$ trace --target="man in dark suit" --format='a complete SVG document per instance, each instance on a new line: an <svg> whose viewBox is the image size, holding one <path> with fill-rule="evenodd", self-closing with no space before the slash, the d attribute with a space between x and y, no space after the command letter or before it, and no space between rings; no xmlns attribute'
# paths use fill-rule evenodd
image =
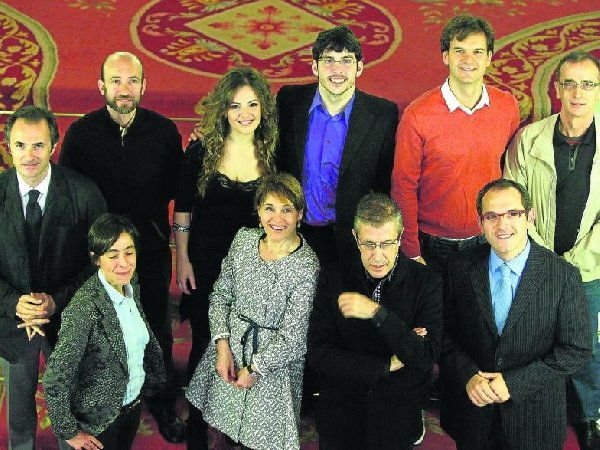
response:
<svg viewBox="0 0 600 450"><path fill-rule="evenodd" d="M442 372L443 392L441 413L442 426L456 441L458 450L498 449L562 450L566 434L565 378L584 364L591 355L587 309L579 273L569 262L529 240L527 231L536 216L526 189L512 180L496 180L486 185L477 196L477 208L481 227L487 242L460 252L449 263L447 296L444 311L444 340L440 364Z"/></svg>
<svg viewBox="0 0 600 450"><path fill-rule="evenodd" d="M49 111L38 107L27 106L18 110L7 120L5 136L15 167L0 174L0 332L0 359L6 386L8 410L9 449L34 449L37 420L35 400L40 352L48 356L57 336L60 314L76 290L94 270L87 253L87 232L94 220L106 210L106 204L96 185L86 178L68 169L50 164L49 159L55 150L59 135L55 118Z"/></svg>
<svg viewBox="0 0 600 450"><path fill-rule="evenodd" d="M359 199L371 191L389 194L395 144L395 134L398 121L398 109L395 103L358 91L355 86L356 79L363 73L363 59L361 45L355 35L346 25L320 32L313 46L312 72L318 79L318 84L282 87L277 96L280 132L280 144L277 156L278 169L292 174L301 181L307 200L307 209L301 231L317 255L322 265L337 259L340 252L343 256L354 247L351 236L352 222Z"/></svg>
<svg viewBox="0 0 600 450"><path fill-rule="evenodd" d="M353 232L361 256L347 273L337 264L324 269L320 275L308 337L308 361L321 376L321 386L316 418L320 448L324 450L392 450L411 449L422 431L421 410L427 403L431 370L440 350L442 326L442 279L433 270L411 260L399 252L403 224L397 205L388 195L371 193L362 198L358 204Z"/></svg>

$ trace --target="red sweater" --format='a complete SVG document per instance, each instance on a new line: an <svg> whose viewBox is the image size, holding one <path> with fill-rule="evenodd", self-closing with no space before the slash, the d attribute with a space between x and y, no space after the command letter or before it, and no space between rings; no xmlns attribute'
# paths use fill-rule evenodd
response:
<svg viewBox="0 0 600 450"><path fill-rule="evenodd" d="M466 238L480 233L476 210L476 194L488 182L501 177L500 161L505 148L518 127L520 119L517 101L511 93L487 86L490 103L470 116L460 109L450 112L438 87L425 93L411 103L404 112L398 130L391 193L402 212L404 225L401 250L410 258L421 255L417 231L448 238Z"/></svg>

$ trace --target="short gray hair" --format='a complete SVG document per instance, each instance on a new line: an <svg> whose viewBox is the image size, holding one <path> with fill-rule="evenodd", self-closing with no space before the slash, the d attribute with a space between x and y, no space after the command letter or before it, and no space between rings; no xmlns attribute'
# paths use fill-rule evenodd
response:
<svg viewBox="0 0 600 450"><path fill-rule="evenodd" d="M402 215L395 201L388 196L382 193L369 193L361 198L357 206L353 228L357 233L359 224L365 224L377 227L381 226L391 221L395 222L399 234L403 231L403 226Z"/></svg>

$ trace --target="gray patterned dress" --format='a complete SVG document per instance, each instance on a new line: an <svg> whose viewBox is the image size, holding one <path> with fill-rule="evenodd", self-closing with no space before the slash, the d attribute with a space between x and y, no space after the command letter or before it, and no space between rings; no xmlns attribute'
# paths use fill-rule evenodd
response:
<svg viewBox="0 0 600 450"><path fill-rule="evenodd" d="M242 228L237 234L223 263L221 272L210 298L209 316L212 341L197 368L186 394L188 400L202 412L204 420L233 439L253 449L300 449L298 429L307 331L319 267L317 257L306 243L290 255L275 261L264 261L259 254L259 241L263 230ZM214 338L228 336L237 370L253 361L262 375L251 389L241 390L223 381L215 371L216 351ZM257 349L253 356L253 341L256 335Z"/></svg>

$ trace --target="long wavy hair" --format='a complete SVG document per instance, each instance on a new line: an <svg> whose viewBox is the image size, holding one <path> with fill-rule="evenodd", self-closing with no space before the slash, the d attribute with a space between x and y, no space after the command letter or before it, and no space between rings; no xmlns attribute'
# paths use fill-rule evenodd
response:
<svg viewBox="0 0 600 450"><path fill-rule="evenodd" d="M202 198L205 194L208 183L215 174L223 153L224 143L230 132L230 127L227 117L227 111L237 90L244 86L250 86L257 96L261 109L261 121L254 133L254 143L259 167L263 175L274 172L274 154L278 139L278 122L277 111L274 97L271 92L269 83L263 75L254 69L247 67L231 68L221 79L213 91L201 100L200 111L203 116L201 122L202 136L201 140L205 150L202 169L197 182L198 193Z"/></svg>

